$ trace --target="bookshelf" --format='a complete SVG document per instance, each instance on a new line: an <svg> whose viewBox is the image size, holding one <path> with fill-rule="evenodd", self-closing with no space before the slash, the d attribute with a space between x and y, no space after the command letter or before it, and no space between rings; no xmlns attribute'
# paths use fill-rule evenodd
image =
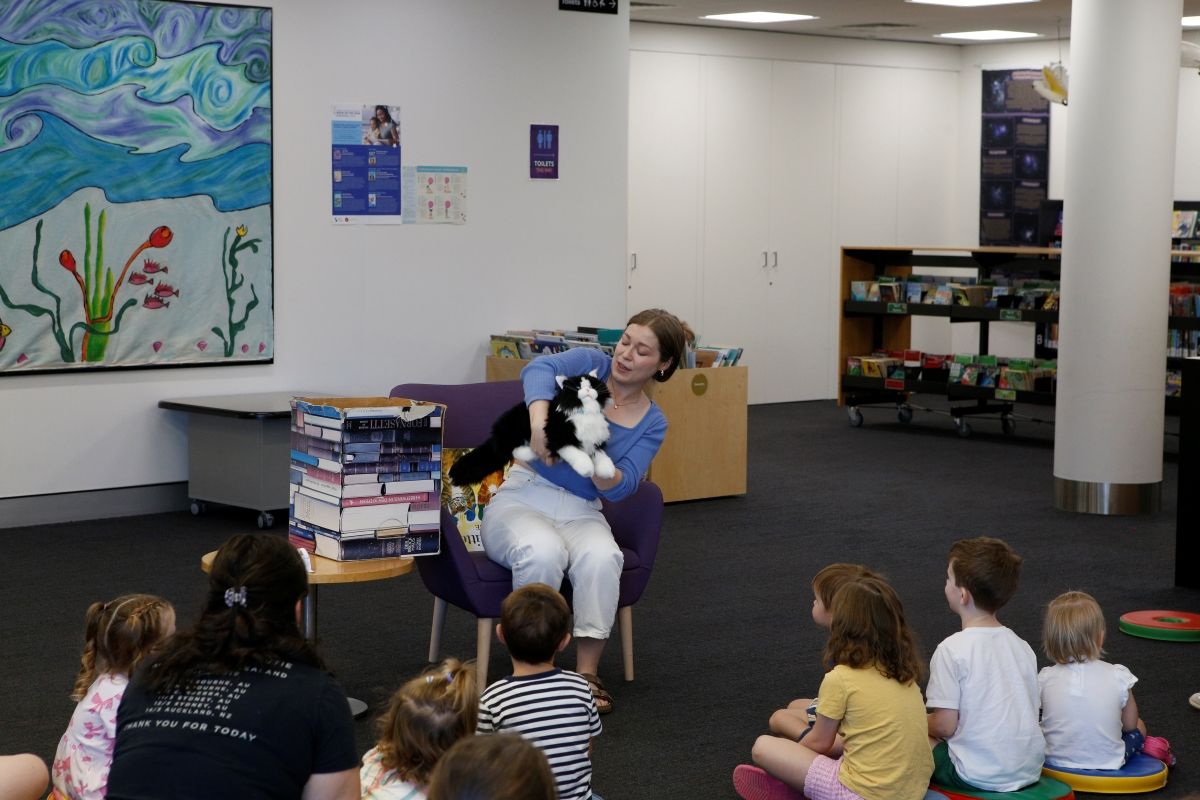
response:
<svg viewBox="0 0 1200 800"><path fill-rule="evenodd" d="M695 369L680 369L665 383L650 382L647 392L663 411L669 422L667 437L651 465L648 478L659 486L666 502L746 494L748 368L743 366ZM487 356L484 377L488 381L516 380L528 360Z"/></svg>
<svg viewBox="0 0 1200 800"><path fill-rule="evenodd" d="M1015 322L1034 322L1040 338L1034 348L1037 358L1051 359L1058 353L1043 342L1039 333L1058 321L1058 310L989 308L970 306L855 301L852 297L852 281L873 281L879 276L891 276L903 280L913 275L913 267L951 267L958 271L973 270L981 280L997 274L1026 276L1046 280L1057 280L1060 272L1060 249L1044 247L913 248L909 247L843 247L841 258L838 403L847 408L851 425L862 425L861 405L895 404L899 421L910 422L913 412L906 402L912 394L936 394L951 400L951 414L960 435L970 436L969 416L998 415L1005 435L1014 432L1013 403L1052 406L1056 399L1051 387L1036 391L1019 391L925 379L924 375L894 379L846 374L847 358L878 350L901 351L910 349L913 316L931 316L980 323L976 353L988 355L991 325ZM1200 281L1200 263L1192 262L1197 252L1172 250L1171 281ZM1186 331L1200 329L1200 319L1172 315L1168 328ZM1165 397L1167 414L1179 414L1180 397ZM1163 369L1179 369L1184 359L1168 357Z"/></svg>

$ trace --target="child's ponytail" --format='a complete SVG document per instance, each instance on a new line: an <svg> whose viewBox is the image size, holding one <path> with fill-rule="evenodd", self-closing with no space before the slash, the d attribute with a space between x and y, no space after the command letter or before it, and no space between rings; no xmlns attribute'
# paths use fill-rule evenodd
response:
<svg viewBox="0 0 1200 800"><path fill-rule="evenodd" d="M450 658L426 670L420 675L408 681L393 694L387 712L378 720L378 747L383 767L396 770L402 779L411 783L425 784L439 758L458 740L474 734L478 716L479 694L475 662Z"/></svg>
<svg viewBox="0 0 1200 800"><path fill-rule="evenodd" d="M90 604L85 617L84 647L81 656L81 664L71 696L72 700L81 701L91 685L101 673L131 674L146 656L174 630L174 607L167 601L154 595L136 594L121 596L107 603L97 602Z"/></svg>
<svg viewBox="0 0 1200 800"><path fill-rule="evenodd" d="M108 604L100 602L94 602L88 607L85 618L84 646L80 661L80 668L70 698L74 701L79 701L83 698L89 686L94 682L96 675L96 640L99 633L101 619Z"/></svg>

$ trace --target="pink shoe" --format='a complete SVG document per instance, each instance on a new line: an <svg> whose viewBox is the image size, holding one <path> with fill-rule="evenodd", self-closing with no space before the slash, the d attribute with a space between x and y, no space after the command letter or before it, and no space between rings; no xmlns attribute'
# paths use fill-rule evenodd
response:
<svg viewBox="0 0 1200 800"><path fill-rule="evenodd" d="M1168 740L1162 737L1156 736L1146 736L1143 745L1142 752L1146 755L1164 762L1168 766L1175 766L1176 762L1176 758L1172 752Z"/></svg>
<svg viewBox="0 0 1200 800"><path fill-rule="evenodd" d="M804 795L778 779L770 775L760 768L750 765L738 765L733 772L733 784L738 796L746 800L804 800Z"/></svg>

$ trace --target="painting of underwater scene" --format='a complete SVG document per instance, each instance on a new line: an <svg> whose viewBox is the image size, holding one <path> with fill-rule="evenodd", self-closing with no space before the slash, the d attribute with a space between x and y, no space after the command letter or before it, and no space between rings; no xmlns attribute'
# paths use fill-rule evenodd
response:
<svg viewBox="0 0 1200 800"><path fill-rule="evenodd" d="M274 360L271 120L271 10L262 8L144 0L0 0L0 375L78 369L261 363Z"/></svg>

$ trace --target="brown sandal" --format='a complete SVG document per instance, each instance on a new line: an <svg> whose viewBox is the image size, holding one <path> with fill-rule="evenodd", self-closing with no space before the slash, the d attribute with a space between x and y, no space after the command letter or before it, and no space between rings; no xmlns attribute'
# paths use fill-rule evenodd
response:
<svg viewBox="0 0 1200 800"><path fill-rule="evenodd" d="M584 673L579 674L587 680L592 695L596 704L598 713L602 715L612 712L613 708L613 698L604 686L602 682L595 674Z"/></svg>

